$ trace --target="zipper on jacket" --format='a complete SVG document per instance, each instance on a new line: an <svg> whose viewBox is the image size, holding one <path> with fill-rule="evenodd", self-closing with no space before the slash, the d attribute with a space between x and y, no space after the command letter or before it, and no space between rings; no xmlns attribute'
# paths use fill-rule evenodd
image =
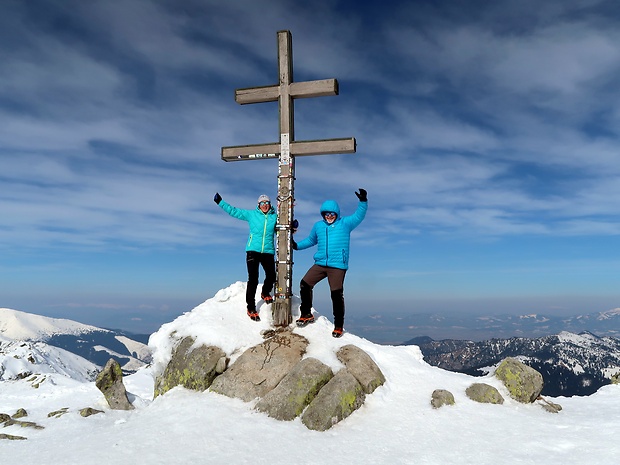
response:
<svg viewBox="0 0 620 465"><path fill-rule="evenodd" d="M264 214L264 226L262 242L261 249L261 253L264 253L265 241L266 232L267 226L268 215L266 214Z"/></svg>
<svg viewBox="0 0 620 465"><path fill-rule="evenodd" d="M329 258L328 250L329 246L329 224L325 231L326 233L326 239L325 256L326 254L325 266L328 266Z"/></svg>

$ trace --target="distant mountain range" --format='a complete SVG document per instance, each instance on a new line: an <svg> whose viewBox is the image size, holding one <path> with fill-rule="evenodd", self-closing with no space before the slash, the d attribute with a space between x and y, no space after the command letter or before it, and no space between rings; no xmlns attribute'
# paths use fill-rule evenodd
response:
<svg viewBox="0 0 620 465"><path fill-rule="evenodd" d="M506 357L517 357L542 373L545 383L543 395L556 396L589 395L610 382L612 377L620 372L620 338L613 336L620 335L620 309L574 317L550 317L541 315L476 317L461 315L459 320L431 314L390 317L372 316L373 327L382 329L393 338L398 336L391 329L400 327L418 334L443 333L452 329L472 331L496 336L478 342L462 339L449 339L435 340L427 336L410 338L403 344L419 346L427 363L447 370L477 375L485 374ZM151 354L147 344L148 336L130 334L120 331L99 328L69 320L50 318L0 307L0 380L22 378L36 374L58 373L80 380L92 380L109 358L115 358L128 374L151 362ZM373 339L363 334L358 317L348 329L355 334ZM505 334L535 335L533 337L500 337Z"/></svg>
<svg viewBox="0 0 620 465"><path fill-rule="evenodd" d="M82 324L71 320L51 318L4 308L0 308L0 380L26 376L32 373L61 373L76 379L92 379L111 357L116 359L127 374L151 362L151 353L146 343L147 336L134 335L120 331L104 329Z"/></svg>
<svg viewBox="0 0 620 465"><path fill-rule="evenodd" d="M380 344L399 344L414 337L427 336L438 339L484 340L494 338L528 337L535 338L556 334L565 331L578 334L585 331L602 336L611 336L620 337L620 307L606 311L573 316L554 316L538 314L514 315L477 315L465 313L378 313L371 315L359 315L352 311L347 314L347 330Z"/></svg>
<svg viewBox="0 0 620 465"><path fill-rule="evenodd" d="M610 384L612 376L620 374L620 339L611 336L600 337L588 332L576 333L562 332L556 335L545 336L540 338L526 338L494 339L479 342L449 339L436 341L429 337L420 337L409 340L404 345L418 345L427 363L447 370L481 376L489 372L506 357L516 357L542 374L545 383L542 394L554 397L580 395L589 395L597 391L603 385Z"/></svg>

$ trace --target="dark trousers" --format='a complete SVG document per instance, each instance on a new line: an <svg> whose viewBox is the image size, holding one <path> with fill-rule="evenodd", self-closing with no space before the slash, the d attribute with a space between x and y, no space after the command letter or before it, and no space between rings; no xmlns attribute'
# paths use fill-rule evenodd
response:
<svg viewBox="0 0 620 465"><path fill-rule="evenodd" d="M342 269L317 265L315 263L308 271L301 281L300 286L300 294L301 302L300 309L301 315L307 315L311 314L313 295L313 289L316 284L327 277L330 288L333 309L334 323L335 327L343 328L345 311L344 292L343 288L346 271Z"/></svg>
<svg viewBox="0 0 620 465"><path fill-rule="evenodd" d="M246 291L246 301L248 309L254 310L256 307L255 296L259 281L259 264L265 272L265 279L262 287L261 294L265 296L271 294L276 278L274 254L271 254L248 251L246 254L246 261L248 273L248 279Z"/></svg>

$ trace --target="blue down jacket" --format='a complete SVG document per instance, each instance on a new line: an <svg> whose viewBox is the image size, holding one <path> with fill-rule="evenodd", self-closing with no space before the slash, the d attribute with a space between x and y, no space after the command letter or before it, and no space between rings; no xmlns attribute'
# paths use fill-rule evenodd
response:
<svg viewBox="0 0 620 465"><path fill-rule="evenodd" d="M275 254L274 240L274 236L277 219L277 215L272 205L269 211L265 214L257 207L253 210L240 209L233 206L221 199L219 206L227 213L231 216L248 222L250 231L245 251L251 251L270 254Z"/></svg>
<svg viewBox="0 0 620 465"><path fill-rule="evenodd" d="M339 206L336 201L328 200L323 203L320 210L322 216L324 212L333 212L337 213L337 218L331 225L323 219L315 223L308 237L297 243L297 249L302 250L317 244L317 251L314 255L315 264L325 266L348 270L350 239L350 233L354 229L362 222L366 214L368 206L368 202L359 202L357 209L352 216L341 217Z"/></svg>

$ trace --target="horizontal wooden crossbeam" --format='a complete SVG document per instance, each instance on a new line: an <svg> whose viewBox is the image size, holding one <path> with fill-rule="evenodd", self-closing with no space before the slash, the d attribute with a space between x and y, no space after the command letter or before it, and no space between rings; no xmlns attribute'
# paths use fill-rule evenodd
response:
<svg viewBox="0 0 620 465"><path fill-rule="evenodd" d="M337 79L326 79L324 80L319 80L303 82L293 82L289 84L289 95L294 98L305 98L338 95L339 89ZM235 98L236 102L243 105L245 104L260 103L279 100L281 89L281 85L273 85L267 86L238 89L235 92Z"/></svg>
<svg viewBox="0 0 620 465"><path fill-rule="evenodd" d="M344 153L355 153L356 149L356 142L355 138L345 138L343 139L334 139L311 141L296 141L290 142L290 154L296 156L303 156ZM235 161L276 158L279 157L281 149L279 143L268 143L262 144L226 147L222 147L221 152L221 159L228 162Z"/></svg>

